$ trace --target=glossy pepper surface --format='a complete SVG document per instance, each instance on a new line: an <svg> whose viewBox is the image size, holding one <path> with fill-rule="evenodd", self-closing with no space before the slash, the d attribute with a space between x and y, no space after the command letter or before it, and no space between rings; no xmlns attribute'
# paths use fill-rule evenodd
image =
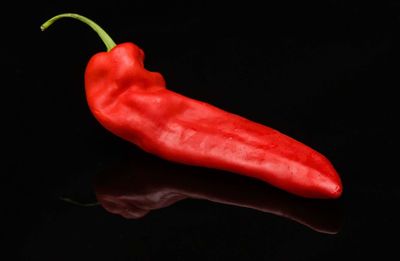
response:
<svg viewBox="0 0 400 261"><path fill-rule="evenodd" d="M167 89L165 82L161 74L144 69L144 53L139 47L132 43L115 44L107 34L91 20L76 14L63 14L54 17L43 24L42 29L46 28L58 19L65 17L75 18L91 26L101 37L108 50L94 55L88 63L85 74L86 97L91 111L98 121L109 131L151 153L168 160L191 165L220 169L244 175L264 181L272 185L297 195L312 198L338 198L342 192L342 186L339 176L327 158L309 147L271 128L225 111L206 103L186 97Z"/></svg>

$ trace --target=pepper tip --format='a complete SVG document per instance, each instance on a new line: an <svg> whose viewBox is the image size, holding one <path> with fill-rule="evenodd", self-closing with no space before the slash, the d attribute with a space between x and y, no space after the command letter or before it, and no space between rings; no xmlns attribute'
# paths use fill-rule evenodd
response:
<svg viewBox="0 0 400 261"><path fill-rule="evenodd" d="M343 193L343 189L341 185L337 185L337 186L333 192L332 194L332 198L335 199L339 198L342 194Z"/></svg>

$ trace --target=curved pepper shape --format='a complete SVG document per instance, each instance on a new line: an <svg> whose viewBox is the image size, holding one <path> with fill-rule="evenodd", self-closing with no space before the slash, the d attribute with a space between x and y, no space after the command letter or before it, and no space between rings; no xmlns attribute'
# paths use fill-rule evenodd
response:
<svg viewBox="0 0 400 261"><path fill-rule="evenodd" d="M342 192L342 186L339 176L330 162L324 156L307 146L273 129L220 109L207 103L195 100L166 89L165 82L161 74L146 70L143 63L144 57L143 51L133 43L126 43L115 45L109 36L91 20L75 14L65 14L50 19L51 23L62 17L70 17L78 19L88 24L101 36L109 51L96 54L90 60L85 71L85 85L87 101L94 116L106 129L150 153L168 160L185 164L225 170L258 179L291 193L308 198L338 198Z"/></svg>
<svg viewBox="0 0 400 261"><path fill-rule="evenodd" d="M187 198L210 201L216 203L252 209L282 217L291 220L308 227L318 232L330 234L335 234L339 232L341 225L341 209L336 202L325 202L305 199L296 197L269 186L265 186L260 182L239 176L217 171L207 172L200 168L185 167L161 161L142 155L135 155L134 160L118 161L104 168L96 177L94 184L95 191L98 202L109 212L116 214L128 219L136 219L144 217L150 212L158 209L165 208Z"/></svg>

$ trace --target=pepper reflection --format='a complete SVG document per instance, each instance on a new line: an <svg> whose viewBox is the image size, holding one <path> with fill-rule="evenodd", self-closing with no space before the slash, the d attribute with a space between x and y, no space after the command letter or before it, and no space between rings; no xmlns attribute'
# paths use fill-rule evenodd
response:
<svg viewBox="0 0 400 261"><path fill-rule="evenodd" d="M297 222L319 232L333 234L338 233L340 226L340 208L337 202L322 200L310 200L296 197L276 189L261 182L236 175L215 170L179 165L164 161L143 154L135 156L133 161L118 162L98 175L95 180L95 190L98 201L107 211L117 214L129 219L135 219L143 217L150 211L167 207L179 201L187 198L207 200L214 202L248 208L280 216Z"/></svg>

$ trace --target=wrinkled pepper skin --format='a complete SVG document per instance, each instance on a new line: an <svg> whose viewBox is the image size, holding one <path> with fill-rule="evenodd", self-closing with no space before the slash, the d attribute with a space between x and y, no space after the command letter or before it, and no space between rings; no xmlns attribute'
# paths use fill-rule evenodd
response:
<svg viewBox="0 0 400 261"><path fill-rule="evenodd" d="M124 43L116 46L108 52L98 53L91 58L85 71L85 86L87 99L90 109L98 121L108 130L148 152L168 160L185 164L220 169L244 175L261 180L286 191L306 198L338 198L342 192L341 180L331 163L324 156L307 146L273 129L251 121L242 117L222 110L212 105L183 96L167 89L163 77L158 73L146 70L143 63L144 57L143 51L132 43Z"/></svg>

